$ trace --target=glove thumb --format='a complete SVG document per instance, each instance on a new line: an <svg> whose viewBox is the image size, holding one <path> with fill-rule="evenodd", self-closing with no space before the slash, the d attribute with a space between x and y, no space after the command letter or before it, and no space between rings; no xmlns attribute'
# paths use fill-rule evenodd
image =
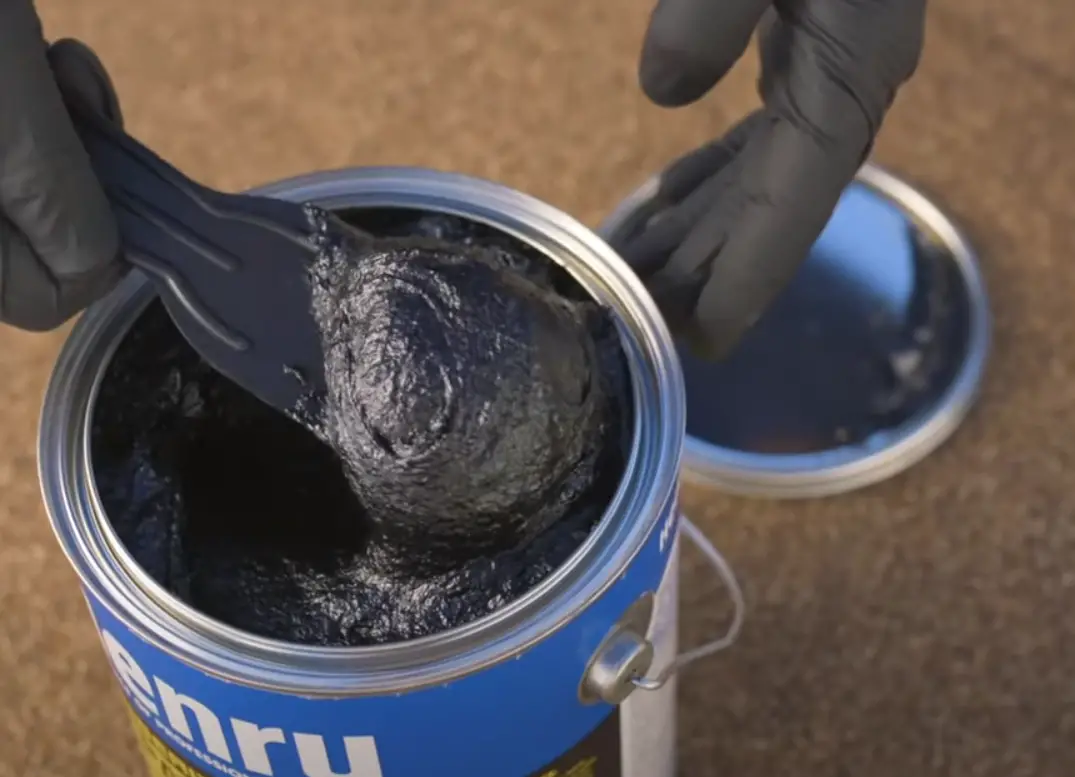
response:
<svg viewBox="0 0 1075 777"><path fill-rule="evenodd" d="M100 59L90 47L75 39L62 39L52 44L48 49L47 56L56 82L62 94L66 96L75 95L82 102L121 127L123 123L122 113L113 83Z"/></svg>

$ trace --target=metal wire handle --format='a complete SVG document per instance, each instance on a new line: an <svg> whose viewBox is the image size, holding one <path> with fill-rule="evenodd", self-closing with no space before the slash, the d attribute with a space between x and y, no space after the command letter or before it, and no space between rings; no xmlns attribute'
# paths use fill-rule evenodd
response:
<svg viewBox="0 0 1075 777"><path fill-rule="evenodd" d="M731 646L737 639L741 630L745 613L745 602L742 590L734 573L724 557L701 531L684 516L681 520L681 530L706 557L723 584L733 604L733 615L732 620L726 632L721 638L682 653L653 678L641 677L632 678L631 682L635 687L649 691L659 690L681 669L698 660L710 656Z"/></svg>

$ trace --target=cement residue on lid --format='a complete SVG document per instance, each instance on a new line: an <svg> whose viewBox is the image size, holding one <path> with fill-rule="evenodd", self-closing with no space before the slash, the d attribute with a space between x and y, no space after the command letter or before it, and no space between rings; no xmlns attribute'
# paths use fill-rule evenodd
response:
<svg viewBox="0 0 1075 777"><path fill-rule="evenodd" d="M684 462L684 479L732 493L775 498L830 496L877 483L907 469L931 453L955 431L971 407L982 377L990 345L991 312L975 253L960 230L920 192L881 169L867 164L844 194L834 214L795 279L729 358L720 363L703 361L680 347L687 392L687 437ZM657 192L658 180L654 178L629 197L604 223L599 232L609 240L649 216L647 206Z"/></svg>

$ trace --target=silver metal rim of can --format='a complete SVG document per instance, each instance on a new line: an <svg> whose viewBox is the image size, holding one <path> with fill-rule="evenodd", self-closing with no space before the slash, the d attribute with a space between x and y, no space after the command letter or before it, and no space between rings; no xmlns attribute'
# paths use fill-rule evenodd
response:
<svg viewBox="0 0 1075 777"><path fill-rule="evenodd" d="M961 274L969 302L968 341L963 360L951 384L933 406L904 425L873 436L866 443L803 454L763 454L730 449L687 435L685 442L683 482L717 489L733 495L777 499L811 498L838 495L882 482L916 465L948 440L965 419L978 395L991 345L992 316L986 287L979 266L977 253L963 231L920 190L881 168L868 162L860 170L855 180L897 204L907 215L931 230L948 249ZM660 177L653 177L627 197L598 228L598 234L608 239L657 194Z"/></svg>
<svg viewBox="0 0 1075 777"><path fill-rule="evenodd" d="M633 444L623 482L597 528L565 564L527 594L484 618L442 633L397 644L348 648L299 645L252 635L206 617L168 592L139 567L109 526L93 482L90 440L93 402L111 357L130 328L155 295L147 280L135 273L80 318L60 354L45 395L39 432L39 479L53 530L88 593L139 637L180 660L210 674L247 685L314 696L389 693L444 683L510 658L552 634L604 593L625 571L676 499L685 427L684 381L672 339L660 314L639 279L603 240L570 216L526 194L481 179L417 168L375 167L315 173L260 187L251 193L316 204L327 209L393 207L441 211L488 224L533 245L567 268L595 297L614 312L632 373L635 408Z"/></svg>

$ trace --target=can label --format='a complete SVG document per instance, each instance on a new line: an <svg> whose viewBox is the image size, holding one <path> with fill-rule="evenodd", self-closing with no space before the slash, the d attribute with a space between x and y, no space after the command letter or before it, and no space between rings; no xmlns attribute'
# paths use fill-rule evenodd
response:
<svg viewBox="0 0 1075 777"><path fill-rule="evenodd" d="M621 720L618 711L612 714L581 742L546 767L534 773L530 777L626 777L621 762ZM149 777L213 777L213 774L222 772L230 777L246 777L246 773L211 758L207 758L205 753L192 748L181 739L171 746L155 733L132 709L127 708L139 749L147 766ZM209 761L206 765L216 770L212 774L193 765L191 760L195 763ZM184 751L195 750L184 758L175 747ZM364 775L361 771L352 770L349 774ZM373 771L375 777L381 772Z"/></svg>
<svg viewBox="0 0 1075 777"><path fill-rule="evenodd" d="M665 777L674 740L674 690L633 694L620 710L605 704L585 705L578 700L578 687L591 657L614 624L640 596L657 591L657 610L650 629L660 663L674 650L674 597L677 517L672 502L627 571L597 599L554 634L514 658L444 684L392 694L335 698L312 698L228 682L193 667L140 636L91 595L86 596L111 665L132 708L138 740L153 777L420 777L441 773L506 777Z"/></svg>
<svg viewBox="0 0 1075 777"><path fill-rule="evenodd" d="M531 777L619 777L623 774L621 762L621 725L620 712L616 710L580 743L546 767L531 775Z"/></svg>
<svg viewBox="0 0 1075 777"><path fill-rule="evenodd" d="M635 692L620 709L615 710L578 744L530 777L673 777L675 770L676 693L674 676L661 690L654 692ZM193 746L190 740L167 729L168 742L160 736L129 706L129 715L139 748L148 767L149 777L213 777L216 772L234 777L247 777L245 773ZM654 672L675 660L678 647L678 538L655 598L655 608L648 636L655 649ZM367 772L373 777L378 777L382 770L378 759L376 766L367 764ZM214 774L198 768L193 763L202 763L216 770ZM354 767L351 774L363 774Z"/></svg>
<svg viewBox="0 0 1075 777"><path fill-rule="evenodd" d="M136 714L132 708L127 708L139 749L148 768L149 777L212 777L209 773L196 768L160 737ZM230 768L218 761L214 766L220 771L226 771ZM243 774L237 770L232 770L232 777ZM199 751L195 755L205 759L207 755Z"/></svg>

